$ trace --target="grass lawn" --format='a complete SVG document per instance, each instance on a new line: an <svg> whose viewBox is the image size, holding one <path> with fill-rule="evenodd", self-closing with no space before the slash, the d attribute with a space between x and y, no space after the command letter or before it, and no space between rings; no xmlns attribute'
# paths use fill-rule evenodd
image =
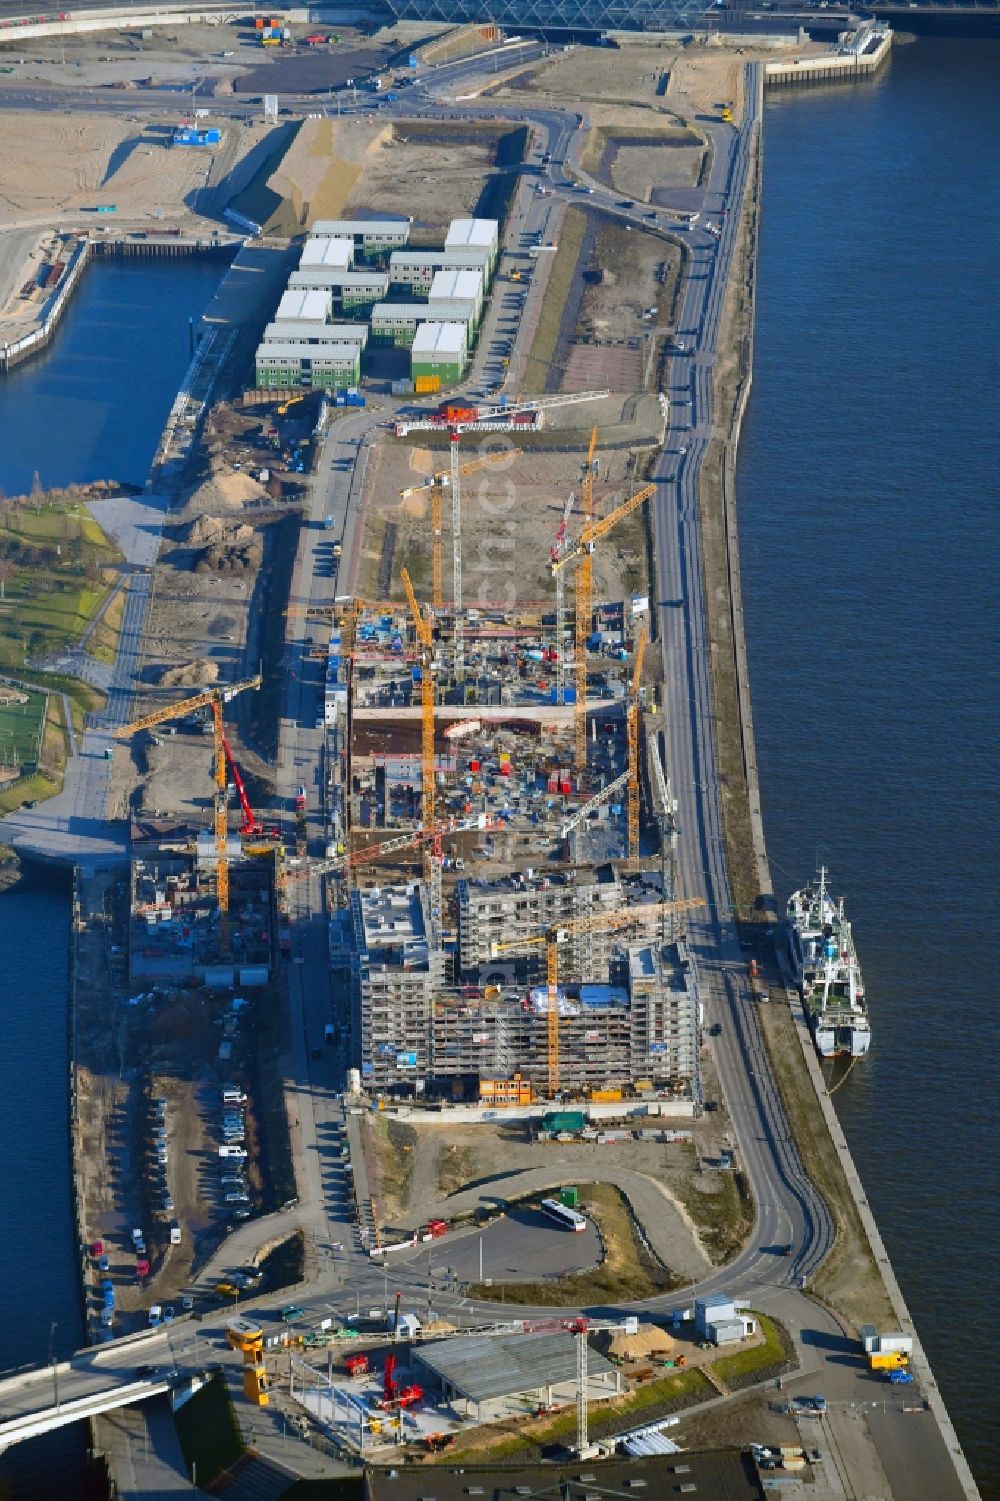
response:
<svg viewBox="0 0 1000 1501"><path fill-rule="evenodd" d="M109 589L120 554L93 519L81 506L40 505L37 510L27 506L3 511L0 527L0 570L3 598L0 602L0 666L21 666L27 654L36 657L66 648L78 638Z"/></svg>
<svg viewBox="0 0 1000 1501"><path fill-rule="evenodd" d="M712 1362L712 1370L722 1381L731 1386L740 1379L781 1363L786 1359L786 1349L780 1333L774 1322L765 1316L756 1314L765 1337L764 1343L739 1350L730 1355L723 1356Z"/></svg>
<svg viewBox="0 0 1000 1501"><path fill-rule="evenodd" d="M586 227L586 216L582 211L570 208L566 212L559 235L558 247L545 289L543 304L530 352L525 363L522 389L526 393L540 393L546 391L546 382L555 356L566 302L572 286Z"/></svg>
<svg viewBox="0 0 1000 1501"><path fill-rule="evenodd" d="M29 695L26 703L0 703L0 765L35 763L38 759L40 730L45 713L46 695L40 691L12 688L13 693L25 692ZM0 699L5 690L0 687Z"/></svg>
<svg viewBox="0 0 1000 1501"><path fill-rule="evenodd" d="M244 1444L224 1379L219 1375L210 1381L177 1412L175 1421L178 1435L189 1475L196 1475L199 1488L211 1484L214 1479L234 1464L244 1452Z"/></svg>
<svg viewBox="0 0 1000 1501"><path fill-rule="evenodd" d="M0 815L11 812L27 801L42 801L57 794L62 789L65 761L68 753L67 736L62 716L62 703L59 697L49 695L37 772L0 791Z"/></svg>
<svg viewBox="0 0 1000 1501"><path fill-rule="evenodd" d="M576 1430L576 1412L573 1404L553 1418L532 1419L526 1414L497 1424L490 1435L490 1429L477 1429L461 1435L440 1462L451 1464L458 1460L465 1464L504 1462L514 1459L537 1460L551 1445L572 1443ZM588 1426L592 1439L608 1436L669 1414L672 1410L689 1406L714 1395L714 1389L698 1369L692 1369L674 1373L659 1380L652 1380L620 1398L588 1404Z"/></svg>
<svg viewBox="0 0 1000 1501"><path fill-rule="evenodd" d="M109 665L114 664L126 599L126 591L122 588L110 602L89 640L87 648L90 655Z"/></svg>
<svg viewBox="0 0 1000 1501"><path fill-rule="evenodd" d="M372 1194L376 1201L376 1220L381 1225L388 1224L408 1206L413 1173L414 1157L419 1138L414 1128L402 1122L377 1118L367 1121L368 1136L366 1141L373 1146L377 1169L378 1187Z"/></svg>

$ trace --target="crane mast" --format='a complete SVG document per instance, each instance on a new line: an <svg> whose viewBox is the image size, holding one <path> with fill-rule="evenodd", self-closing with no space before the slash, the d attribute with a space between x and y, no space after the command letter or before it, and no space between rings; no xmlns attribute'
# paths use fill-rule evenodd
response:
<svg viewBox="0 0 1000 1501"><path fill-rule="evenodd" d="M401 575L421 652L421 820L424 839L424 868L430 895L432 935L431 946L437 948L442 908L441 887L441 836L435 825L435 689L432 627L418 604L408 570L403 567Z"/></svg>
<svg viewBox="0 0 1000 1501"><path fill-rule="evenodd" d="M638 862L639 854L639 772L638 749L639 697L643 660L649 638L648 629L643 624L635 649L635 660L631 684L631 691L627 712L628 781L627 808L627 859L633 868Z"/></svg>
<svg viewBox="0 0 1000 1501"><path fill-rule="evenodd" d="M637 905L556 923L536 934L506 943L491 945L491 956L496 957L505 952L527 949L544 945L546 953L547 1017L547 1068L549 1096L554 1098L560 1089L558 989L559 971L558 947L573 935L624 929L635 923L646 923L703 905L703 898L686 898L662 903Z"/></svg>
<svg viewBox="0 0 1000 1501"><path fill-rule="evenodd" d="M591 628L593 574L591 553L584 548L579 555L576 578L575 607L575 673L576 685L574 715L575 764L578 776L585 776L587 763L586 718L587 675L587 641ZM584 534L592 523L593 490L595 471L595 452L597 441L597 426L591 432L581 490L581 504Z"/></svg>
<svg viewBox="0 0 1000 1501"><path fill-rule="evenodd" d="M459 463L459 441L457 432L452 432L449 440L451 467L451 486L453 560L453 670L456 681L460 682L464 675L464 631L462 585L462 547L461 524L461 467Z"/></svg>
<svg viewBox="0 0 1000 1501"><path fill-rule="evenodd" d="M216 860L216 889L220 920L220 945L225 952L228 947L229 876L227 841L228 835L227 791L227 746L223 728L222 705L243 691L259 688L262 680L260 675L233 685L212 687L197 694L162 707L115 730L113 738L125 740L142 730L172 719L181 718L200 708L210 707L213 727L213 759L215 790L213 802L213 824Z"/></svg>

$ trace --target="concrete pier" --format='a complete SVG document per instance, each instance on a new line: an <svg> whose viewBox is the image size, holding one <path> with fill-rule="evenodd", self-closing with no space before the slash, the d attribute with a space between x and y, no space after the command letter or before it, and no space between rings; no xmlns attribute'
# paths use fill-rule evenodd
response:
<svg viewBox="0 0 1000 1501"><path fill-rule="evenodd" d="M865 22L854 32L844 32L833 49L819 56L765 64L764 75L765 88L800 86L837 81L852 81L873 76L887 59L892 46L893 34L889 27L879 23Z"/></svg>

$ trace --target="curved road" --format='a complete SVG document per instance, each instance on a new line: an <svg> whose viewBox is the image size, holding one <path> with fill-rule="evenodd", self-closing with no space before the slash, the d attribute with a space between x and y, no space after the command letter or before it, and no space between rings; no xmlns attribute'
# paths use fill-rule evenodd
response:
<svg viewBox="0 0 1000 1501"><path fill-rule="evenodd" d="M572 159L581 144L582 117L553 108L500 110L494 103L443 106L434 95L478 71L474 63L462 63L427 76L384 113L503 118L535 125L552 160L541 173L557 200L579 203L578 182L592 188L585 205L687 245L688 257L677 332L684 349L669 362L670 418L656 468L655 536L659 598L684 604L658 606L657 628L664 668L668 770L678 806L679 887L687 895L703 895L708 906L689 920L689 938L709 1019L723 1023L714 1051L741 1158L758 1211L754 1230L740 1255L682 1292L643 1305L658 1312L688 1305L694 1295L721 1290L778 1313L797 1339L803 1372L833 1371L816 1352L820 1344L835 1347L841 1335L835 1319L798 1291L832 1246L833 1228L828 1209L807 1179L788 1129L746 985L725 865L708 670L709 650L701 572L698 491L700 472L713 433L712 392L720 319L761 108L759 64L747 69L747 107L741 128L711 123L713 158L699 225L690 231L680 210L628 211L606 186L582 172ZM390 1270L368 1258L351 1217L352 1188L341 1152L345 1132L354 1134L340 1098L344 1058L310 1058L331 1006L323 893L316 877L298 882L291 988L295 1031L293 1100L299 1161L305 1161L309 1202L237 1231L205 1273L206 1281L246 1258L263 1237L303 1224L316 1234L319 1256L296 1300L311 1316L382 1304L391 1283L418 1309L428 1297L432 1261L447 1260L448 1241L393 1257ZM212 1332L181 1325L140 1339L83 1352L61 1369L62 1400L134 1379L137 1362L166 1362L182 1371L204 1365L210 1342L213 1360L229 1359ZM289 620L289 688L278 787L288 795L300 780L319 792L322 735L313 728L315 686L303 679L307 626ZM337 428L324 447L325 482L313 493L313 525L331 513L349 558L356 519L354 490L330 459L346 437L364 444L375 419L370 411ZM37 1372L0 1384L0 1445L4 1419L47 1404L51 1374ZM106 110L115 101L53 90L1 91L0 104ZM924 1423L920 1475L937 1474L936 1496L961 1495L937 1428ZM455 1288L439 1285L433 1292L436 1310L461 1325L493 1321L496 1304L473 1305ZM317 582L317 551L311 545L301 550L293 585L293 599L330 598L338 584ZM894 1431L878 1448L896 1496L920 1495L892 1459L899 1440ZM534 193L524 228L543 223L552 201ZM213 107L238 116L246 107L214 100ZM794 1256L776 1257L774 1247L790 1242ZM314 810L310 829L318 838L320 825Z"/></svg>

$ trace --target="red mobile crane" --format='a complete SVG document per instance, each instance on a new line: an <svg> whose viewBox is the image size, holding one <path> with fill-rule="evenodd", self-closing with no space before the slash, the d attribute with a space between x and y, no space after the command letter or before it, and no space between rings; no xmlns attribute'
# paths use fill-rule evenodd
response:
<svg viewBox="0 0 1000 1501"><path fill-rule="evenodd" d="M423 1389L415 1384L402 1387L395 1381L394 1374L397 1361L394 1353L390 1353L386 1358L384 1370L383 1391L382 1397L378 1405L383 1410L403 1409L411 1406L422 1400L424 1395Z"/></svg>
<svg viewBox="0 0 1000 1501"><path fill-rule="evenodd" d="M213 713L219 712L219 723L218 727L226 760L230 770L242 810L243 820L239 831L242 837L263 837L277 839L281 837L280 827L272 826L265 826L256 815L251 807L242 776L234 760L230 746L221 724L221 711L217 711L213 704Z"/></svg>

